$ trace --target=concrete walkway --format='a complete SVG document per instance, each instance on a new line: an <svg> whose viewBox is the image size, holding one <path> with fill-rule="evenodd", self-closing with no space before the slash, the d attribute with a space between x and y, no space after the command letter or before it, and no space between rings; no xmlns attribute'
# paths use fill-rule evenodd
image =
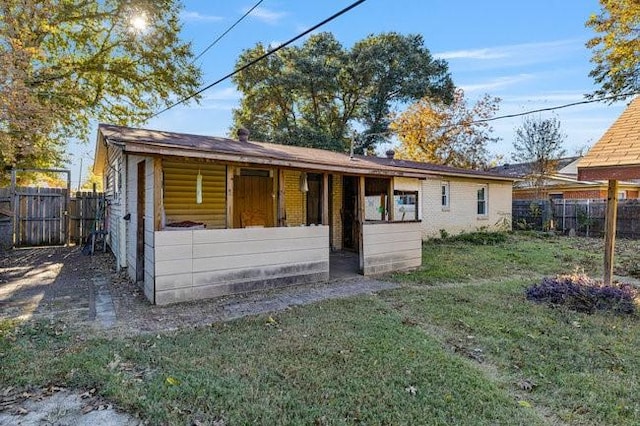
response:
<svg viewBox="0 0 640 426"><path fill-rule="evenodd" d="M317 286L306 286L284 289L279 294L257 295L253 300L245 301L241 300L228 303L222 305L223 313L221 320L230 320L245 316L284 310L293 306L310 304L324 300L344 298L365 294L370 294L382 290L397 288L398 284L361 277L345 280L337 280L325 285Z"/></svg>

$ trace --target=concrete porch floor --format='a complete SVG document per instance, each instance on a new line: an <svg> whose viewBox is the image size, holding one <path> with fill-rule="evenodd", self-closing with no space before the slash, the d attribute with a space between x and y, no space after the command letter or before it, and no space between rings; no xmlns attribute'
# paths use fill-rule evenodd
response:
<svg viewBox="0 0 640 426"><path fill-rule="evenodd" d="M360 276L359 267L359 258L358 253L350 251L341 250L341 251L330 252L330 281L336 280L352 278Z"/></svg>

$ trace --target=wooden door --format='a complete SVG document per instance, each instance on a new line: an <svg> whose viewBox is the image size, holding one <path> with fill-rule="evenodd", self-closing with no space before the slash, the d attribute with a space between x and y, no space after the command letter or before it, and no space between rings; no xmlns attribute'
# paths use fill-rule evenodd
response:
<svg viewBox="0 0 640 426"><path fill-rule="evenodd" d="M273 178L269 176L251 175L240 175L234 177L233 188L233 195L234 227L258 226L273 227L275 222L274 219L274 207Z"/></svg>
<svg viewBox="0 0 640 426"><path fill-rule="evenodd" d="M315 224L318 225L322 224L322 194L323 190L322 183L322 175L316 174L308 174L308 180L307 178L308 187L306 207L307 207L307 225Z"/></svg>

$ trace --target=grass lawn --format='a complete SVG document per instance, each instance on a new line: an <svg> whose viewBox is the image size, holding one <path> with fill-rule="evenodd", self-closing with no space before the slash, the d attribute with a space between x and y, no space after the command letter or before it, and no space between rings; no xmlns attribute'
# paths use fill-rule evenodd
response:
<svg viewBox="0 0 640 426"><path fill-rule="evenodd" d="M60 385L86 390L93 388L128 411L138 413L152 424L206 424L223 419L225 424L463 424L474 425L555 424L636 424L639 417L640 323L637 316L587 315L531 303L524 299L524 288L546 274L569 272L580 266L588 272L598 271L600 255L596 245L576 239L512 236L497 245L478 246L463 242L426 243L423 269L391 277L405 284L402 288L370 296L318 303L267 316L251 317L213 326L158 335L108 339L88 336L53 323L2 324L0 343L0 387Z"/></svg>

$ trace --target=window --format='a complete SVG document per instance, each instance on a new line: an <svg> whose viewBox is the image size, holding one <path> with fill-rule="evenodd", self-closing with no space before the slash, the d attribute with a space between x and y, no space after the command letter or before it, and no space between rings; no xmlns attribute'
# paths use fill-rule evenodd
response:
<svg viewBox="0 0 640 426"><path fill-rule="evenodd" d="M477 214L483 216L487 215L487 187L486 185L482 185L477 191Z"/></svg>
<svg viewBox="0 0 640 426"><path fill-rule="evenodd" d="M441 205L443 209L444 210L445 210L449 209L450 205L450 185L449 181L442 181L441 186Z"/></svg>
<svg viewBox="0 0 640 426"><path fill-rule="evenodd" d="M394 221L414 221L418 220L418 191L404 191L394 190Z"/></svg>
<svg viewBox="0 0 640 426"><path fill-rule="evenodd" d="M619 200L623 200L627 198L626 195L626 191L619 191L618 194L618 198Z"/></svg>

